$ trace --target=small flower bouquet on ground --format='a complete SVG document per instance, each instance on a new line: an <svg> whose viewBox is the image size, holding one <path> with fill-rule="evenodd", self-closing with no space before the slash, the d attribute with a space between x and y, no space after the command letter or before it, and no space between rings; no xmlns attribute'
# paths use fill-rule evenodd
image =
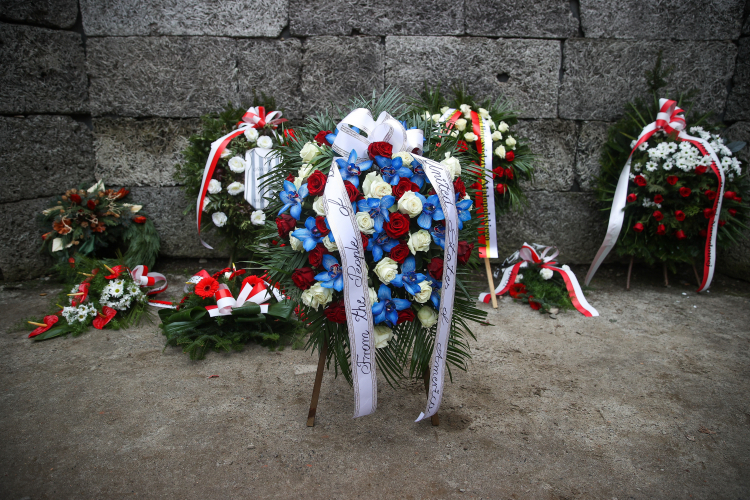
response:
<svg viewBox="0 0 750 500"><path fill-rule="evenodd" d="M160 249L160 241L153 223L147 215L143 213L141 205L131 203L129 199L129 190L122 188L118 190L106 189L101 181L88 189L70 189L57 198L53 205L42 212L42 222L48 228L42 236L42 249L60 261L64 261L77 255L102 258L114 256L116 252L125 249L123 258L126 265L134 267L139 264L153 266Z"/></svg>

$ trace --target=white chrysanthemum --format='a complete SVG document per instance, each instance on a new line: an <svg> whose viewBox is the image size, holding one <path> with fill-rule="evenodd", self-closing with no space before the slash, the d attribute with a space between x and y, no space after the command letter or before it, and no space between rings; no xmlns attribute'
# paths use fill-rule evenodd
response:
<svg viewBox="0 0 750 500"><path fill-rule="evenodd" d="M243 173L246 168L245 160L237 156L232 158L228 161L228 165L231 171L237 173Z"/></svg>
<svg viewBox="0 0 750 500"><path fill-rule="evenodd" d="M214 224L218 227L223 227L226 223L228 218L227 217L225 213L221 212L215 212L212 216L212 220Z"/></svg>
<svg viewBox="0 0 750 500"><path fill-rule="evenodd" d="M637 144L637 140L635 139L631 141L630 146L631 151L635 146Z"/></svg>
<svg viewBox="0 0 750 500"><path fill-rule="evenodd" d="M652 172L656 171L658 167L658 163L653 161L648 161L645 165L645 167L648 172Z"/></svg>
<svg viewBox="0 0 750 500"><path fill-rule="evenodd" d="M545 268L544 268L540 270L540 274L543 279L547 280L551 279L553 275L553 271L549 269Z"/></svg>
<svg viewBox="0 0 750 500"><path fill-rule="evenodd" d="M647 142L644 142L637 148L641 151L646 151L648 148L648 144Z"/></svg>
<svg viewBox="0 0 750 500"><path fill-rule="evenodd" d="M271 138L267 136L258 137L257 144L259 148L264 148L269 149L273 147L273 142Z"/></svg>
<svg viewBox="0 0 750 500"><path fill-rule="evenodd" d="M118 279L113 281L106 286L109 295L115 297L121 297L123 293L124 289L124 280Z"/></svg>
<svg viewBox="0 0 750 500"><path fill-rule="evenodd" d="M667 161L663 163L662 168L667 171L671 170L673 167L673 166L672 162L668 161Z"/></svg>
<svg viewBox="0 0 750 500"><path fill-rule="evenodd" d="M256 210L251 213L251 215L250 219L252 224L254 225L261 226L265 224L266 217L264 212L262 211L264 210Z"/></svg>
<svg viewBox="0 0 750 500"><path fill-rule="evenodd" d="M214 179L211 179L208 186L208 193L211 194L218 194L222 189L221 184L218 180Z"/></svg>
<svg viewBox="0 0 750 500"><path fill-rule="evenodd" d="M244 184L236 181L234 182L233 182L227 187L227 191L230 195L235 196L244 193Z"/></svg>
<svg viewBox="0 0 750 500"><path fill-rule="evenodd" d="M244 134L246 138L249 142L255 142L258 140L259 134L257 130L258 129L250 128L246 130L245 130Z"/></svg>

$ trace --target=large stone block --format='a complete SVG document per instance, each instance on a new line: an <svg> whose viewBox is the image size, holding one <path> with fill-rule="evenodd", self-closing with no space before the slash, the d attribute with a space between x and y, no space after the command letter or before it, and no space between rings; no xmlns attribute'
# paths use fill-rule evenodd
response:
<svg viewBox="0 0 750 500"><path fill-rule="evenodd" d="M543 38L566 38L578 35L579 23L571 8L571 2L564 0L466 0L466 34L478 36L524 37Z"/></svg>
<svg viewBox="0 0 750 500"><path fill-rule="evenodd" d="M580 0L580 13L582 29L587 38L627 38L684 40L688 39L709 40L736 39L740 33L744 4L744 0L671 0L656 2L633 0Z"/></svg>
<svg viewBox="0 0 750 500"><path fill-rule="evenodd" d="M608 130L612 125L612 123L591 121L593 122L583 122L580 127L576 153L576 164L575 169L577 182L582 191L593 191L596 187L596 179L600 175L601 171L600 159L604 143L606 142Z"/></svg>
<svg viewBox="0 0 750 500"><path fill-rule="evenodd" d="M524 242L557 246L560 252L559 262L570 264L586 264L591 262L603 239L606 228L593 195L589 193L571 192L564 193L541 191L528 192L529 206L523 213L506 213L498 218L498 245L500 257L504 258L519 249Z"/></svg>
<svg viewBox="0 0 750 500"><path fill-rule="evenodd" d="M26 118L0 117L0 171L0 203L50 196L63 193L66 189L77 187L81 184L94 183L94 158L91 133L86 126L66 116L31 116Z"/></svg>
<svg viewBox="0 0 750 500"><path fill-rule="evenodd" d="M188 0L81 0L82 21L88 36L193 35L239 37L278 37L287 23L287 0L254 0L250 2L235 2Z"/></svg>
<svg viewBox="0 0 750 500"><path fill-rule="evenodd" d="M746 142L746 146L735 155L743 162L746 167L750 161L750 122L737 122L723 131L721 135L729 141L731 142L736 141L741 141Z"/></svg>
<svg viewBox="0 0 750 500"><path fill-rule="evenodd" d="M252 102L253 91L259 94L264 93L274 97L279 108L284 108L284 118L301 118L301 99L299 89L302 66L302 43L296 39L291 39L286 41L269 41L257 40L237 41L236 54L237 61L239 97L241 101L248 104Z"/></svg>
<svg viewBox="0 0 750 500"><path fill-rule="evenodd" d="M172 186L177 184L173 177L175 165L182 160L182 152L187 145L187 138L200 129L200 120L196 119L177 120L160 118L140 120L129 118L102 118L94 120L94 129L96 160L96 179L103 179L106 185L131 186Z"/></svg>
<svg viewBox="0 0 750 500"><path fill-rule="evenodd" d="M84 51L80 34L19 25L0 24L0 59L2 66L0 73L0 113L12 114L43 113L85 113L88 109L87 100L88 98Z"/></svg>
<svg viewBox="0 0 750 500"><path fill-rule="evenodd" d="M194 37L111 37L107 38L89 38L87 45L87 64L89 76L92 114L98 116L109 114L132 116L194 117L222 108L229 101L239 103L236 72L237 45L234 40L226 38Z"/></svg>
<svg viewBox="0 0 750 500"><path fill-rule="evenodd" d="M67 29L73 27L77 18L78 10L78 4L77 0L0 0L0 14L5 20L20 22L29 23L52 27Z"/></svg>
<svg viewBox="0 0 750 500"><path fill-rule="evenodd" d="M347 107L350 100L360 95L370 96L373 91L382 92L384 88L384 65L383 48L378 37L324 37L308 38L303 60L302 83L303 109L306 114L310 114L328 109L335 110L336 106Z"/></svg>
<svg viewBox="0 0 750 500"><path fill-rule="evenodd" d="M522 118L556 118L561 57L561 42L553 40L500 39L404 36L386 37L386 84L412 94L421 89L425 81L431 84L441 84L445 87L462 82L466 83L468 91L477 98L494 98L505 96L516 106Z"/></svg>
<svg viewBox="0 0 750 500"><path fill-rule="evenodd" d="M180 187L140 187L132 189L132 197L135 202L143 205L143 210L152 218L161 239L161 248L160 255L171 257L228 257L228 252L224 251L207 249L200 242L196 228L195 212L183 213L188 206L194 206L195 201L187 198ZM216 248L219 239L213 234L203 234L203 239Z"/></svg>
<svg viewBox="0 0 750 500"><path fill-rule="evenodd" d="M53 261L45 254L40 253L42 229L37 222L37 215L51 204L51 199L26 200L0 205L4 215L0 220L0 277L5 280L14 281L35 278L45 274Z"/></svg>
<svg viewBox="0 0 750 500"><path fill-rule="evenodd" d="M734 71L734 60L738 50L731 42L684 42L568 39L564 46L564 76L560 90L559 113L561 118L588 120L614 120L623 114L626 103L638 97L647 97L646 71L652 69L661 50L666 65L674 65L674 72L669 78L669 86L661 93L666 96L679 91L698 90L694 100L695 110L723 113L727 95L727 85Z"/></svg>
<svg viewBox="0 0 750 500"><path fill-rule="evenodd" d="M366 35L459 35L464 33L464 14L463 3L450 0L427 0L419 2L404 0L393 0L373 2L343 2L336 0L291 0L289 9L291 35L300 36L333 35L349 35L356 32Z"/></svg>
<svg viewBox="0 0 750 500"><path fill-rule="evenodd" d="M739 40L739 51L737 59L736 69L732 80L733 84L727 103L725 115L725 119L730 121L739 120L750 120L750 38L743 38Z"/></svg>
<svg viewBox="0 0 750 500"><path fill-rule="evenodd" d="M536 156L535 183L522 183L524 190L565 191L571 190L574 185L575 175L574 171L576 142L576 126L574 122L559 120L521 120L510 133L527 139L532 151Z"/></svg>

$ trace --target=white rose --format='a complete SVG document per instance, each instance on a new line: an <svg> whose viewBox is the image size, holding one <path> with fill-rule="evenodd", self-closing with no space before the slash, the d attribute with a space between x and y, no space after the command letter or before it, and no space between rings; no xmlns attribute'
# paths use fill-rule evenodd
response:
<svg viewBox="0 0 750 500"><path fill-rule="evenodd" d="M415 301L419 303L423 303L427 302L430 298L432 293L432 288L429 282L425 281L419 282L420 290L414 297Z"/></svg>
<svg viewBox="0 0 750 500"><path fill-rule="evenodd" d="M492 133L491 138L494 141L498 141L502 140L502 134L498 131L496 131Z"/></svg>
<svg viewBox="0 0 750 500"><path fill-rule="evenodd" d="M296 251L303 252L305 252L303 242L297 238L290 234L289 233L290 244L291 248Z"/></svg>
<svg viewBox="0 0 750 500"><path fill-rule="evenodd" d="M252 128L245 130L244 134L246 138L249 142L255 142L258 140L259 134L257 130L253 128Z"/></svg>
<svg viewBox="0 0 750 500"><path fill-rule="evenodd" d="M441 117L441 114L433 114L432 117L433 122L438 123Z"/></svg>
<svg viewBox="0 0 750 500"><path fill-rule="evenodd" d="M569 272L571 270L569 266L568 265L564 265L560 267L562 268L562 269Z"/></svg>
<svg viewBox="0 0 750 500"><path fill-rule="evenodd" d="M445 167L452 177L454 179L461 174L461 168L460 163L455 157L451 157L450 153L446 153L446 159L441 162Z"/></svg>
<svg viewBox="0 0 750 500"><path fill-rule="evenodd" d="M471 132L467 133L466 133L464 137L467 142L473 142L477 140L477 135Z"/></svg>
<svg viewBox="0 0 750 500"><path fill-rule="evenodd" d="M327 234L323 240L323 243L326 249L330 252L338 251L338 248L335 242L332 242Z"/></svg>
<svg viewBox="0 0 750 500"><path fill-rule="evenodd" d="M228 165L231 171L237 173L241 173L245 171L246 165L244 160L240 157L235 156L228 161Z"/></svg>
<svg viewBox="0 0 750 500"><path fill-rule="evenodd" d="M466 104L463 104L459 106L460 111L465 115L470 113L471 112L471 108L470 106Z"/></svg>
<svg viewBox="0 0 750 500"><path fill-rule="evenodd" d="M215 179L211 179L208 186L208 193L211 194L216 194L222 191L221 183L217 180Z"/></svg>
<svg viewBox="0 0 750 500"><path fill-rule="evenodd" d="M212 219L214 223L217 227L221 227L225 225L227 221L227 215L222 212L214 212L216 213L212 214Z"/></svg>
<svg viewBox="0 0 750 500"><path fill-rule="evenodd" d="M415 233L411 233L407 245L414 256L419 251L426 251L430 248L431 238L429 232L423 229L421 229Z"/></svg>
<svg viewBox="0 0 750 500"><path fill-rule="evenodd" d="M225 159L231 157L233 153L227 148L226 148L221 152L220 157L220 158Z"/></svg>
<svg viewBox="0 0 750 500"><path fill-rule="evenodd" d="M553 276L553 271L545 268L540 270L540 274L541 276L544 280L548 280L552 278Z"/></svg>
<svg viewBox="0 0 750 500"><path fill-rule="evenodd" d="M207 208L208 206L211 202L210 198L207 196L206 196L203 201L202 210L203 212L207 212L208 211Z"/></svg>
<svg viewBox="0 0 750 500"><path fill-rule="evenodd" d="M417 197L415 193L411 191L407 191L402 196L398 203L398 209L401 213L406 214L411 218L417 217L421 214L423 205L421 200Z"/></svg>
<svg viewBox="0 0 750 500"><path fill-rule="evenodd" d="M251 213L251 223L254 225L258 225L258 226L266 224L265 223L266 217L264 212L261 210L256 210Z"/></svg>
<svg viewBox="0 0 750 500"><path fill-rule="evenodd" d="M496 129L496 125L493 120L488 120L489 125L491 129L495 130Z"/></svg>
<svg viewBox="0 0 750 500"><path fill-rule="evenodd" d="M457 130L455 130L450 133L450 135L453 137L458 137L459 135L459 131Z"/></svg>
<svg viewBox="0 0 750 500"><path fill-rule="evenodd" d="M498 130L503 133L507 132L509 130L509 126L503 121L502 120L498 126L497 125L497 130Z"/></svg>
<svg viewBox="0 0 750 500"><path fill-rule="evenodd" d="M516 146L516 141L512 136L508 136L506 139L505 144L509 147L514 148L515 144Z"/></svg>
<svg viewBox="0 0 750 500"><path fill-rule="evenodd" d="M375 180L370 187L370 192L369 196L371 197L380 199L386 196L392 195L392 186L388 183L382 180Z"/></svg>
<svg viewBox="0 0 750 500"><path fill-rule="evenodd" d="M379 301L376 290L372 287L368 287L370 303L371 306L378 302Z"/></svg>
<svg viewBox="0 0 750 500"><path fill-rule="evenodd" d="M361 184L361 190L365 197L370 197L370 188L373 183L377 180L381 180L382 182L382 177L377 174L377 173L373 171L367 174Z"/></svg>
<svg viewBox="0 0 750 500"><path fill-rule="evenodd" d="M238 182L233 182L227 187L227 191L230 195L235 196L239 194L244 193L244 186L242 183Z"/></svg>
<svg viewBox="0 0 750 500"><path fill-rule="evenodd" d="M417 316L418 318L424 328L430 328L436 324L438 319L438 315L436 311L432 308L428 306L424 306L418 311Z"/></svg>
<svg viewBox="0 0 750 500"><path fill-rule="evenodd" d="M483 108L479 108L478 111L479 115L483 118L489 118L490 114L489 114L488 110L487 110Z"/></svg>
<svg viewBox="0 0 750 500"><path fill-rule="evenodd" d="M322 196L317 196L319 197L316 197L313 204L313 208L316 213L316 215L321 216L326 216L324 204Z"/></svg>
<svg viewBox="0 0 750 500"><path fill-rule="evenodd" d="M402 160L403 166L409 166L414 160L413 156L409 153L405 152L400 152L392 155L392 159L401 158Z"/></svg>
<svg viewBox="0 0 750 500"><path fill-rule="evenodd" d="M306 163L302 165L302 166L298 171L298 176L304 180L308 178L314 170L315 168L313 165Z"/></svg>
<svg viewBox="0 0 750 500"><path fill-rule="evenodd" d="M455 121L455 128L459 131L464 131L466 127L467 123L466 119L461 118Z"/></svg>
<svg viewBox="0 0 750 500"><path fill-rule="evenodd" d="M273 147L273 142L271 138L267 136L263 136L258 138L257 142L257 146L260 148L265 148L269 149Z"/></svg>
<svg viewBox="0 0 750 500"><path fill-rule="evenodd" d="M388 257L383 257L376 265L374 269L375 273L384 284L388 284L395 278L398 273L398 267L395 261Z"/></svg>
<svg viewBox="0 0 750 500"><path fill-rule="evenodd" d="M369 235L375 233L374 222L368 212L356 212L355 218L358 228L362 233Z"/></svg>
<svg viewBox="0 0 750 500"><path fill-rule="evenodd" d="M504 146L500 145L495 150L495 155L496 155L501 158L505 158L506 154L506 150L505 150Z"/></svg>
<svg viewBox="0 0 750 500"><path fill-rule="evenodd" d="M388 341L393 338L393 331L386 326L380 325L374 326L374 346L379 349L384 348L388 346Z"/></svg>
<svg viewBox="0 0 750 500"><path fill-rule="evenodd" d="M313 286L304 291L301 295L301 297L303 304L316 310L318 310L320 305L324 305L331 301L332 295L332 289L324 288L321 286L320 282L316 282Z"/></svg>
<svg viewBox="0 0 750 500"><path fill-rule="evenodd" d="M444 114L450 109L448 106L445 106L440 109L440 111L443 115Z"/></svg>
<svg viewBox="0 0 750 500"><path fill-rule="evenodd" d="M307 142L303 147L300 152L300 156L304 162L308 163L320 153L320 151L318 147L315 143L311 142Z"/></svg>

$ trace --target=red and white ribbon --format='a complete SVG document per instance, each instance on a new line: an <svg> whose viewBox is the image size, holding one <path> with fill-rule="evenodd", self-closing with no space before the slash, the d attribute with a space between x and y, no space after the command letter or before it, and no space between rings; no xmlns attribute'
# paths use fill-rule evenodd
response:
<svg viewBox="0 0 750 500"><path fill-rule="evenodd" d="M169 287L165 276L159 273L149 272L148 267L143 265L139 265L130 270L130 274L135 283L142 287L153 287L159 283L162 283L157 287L153 288L146 293L147 296L155 295L163 292ZM150 299L149 305L160 308L174 308L174 304L169 301L165 301Z"/></svg>
<svg viewBox="0 0 750 500"><path fill-rule="evenodd" d="M232 315L232 309L241 307L247 302L251 302L260 305L261 313L267 313L269 306L267 302L271 299L271 294L269 294L269 289L274 292L274 288L261 279L254 276L248 276L243 282L237 300L233 297L228 287L224 284L220 284L218 289L214 296L217 302L217 305L205 306L211 317Z"/></svg>
<svg viewBox="0 0 750 500"><path fill-rule="evenodd" d="M273 111L267 114L265 108L262 106L258 106L249 108L242 118L242 122L238 123L239 126L244 122L257 129L263 128L267 124L272 126L272 128L277 128L279 124L288 121L287 119L281 119L282 113L281 111Z"/></svg>
<svg viewBox="0 0 750 500"><path fill-rule="evenodd" d="M508 292L515 281L520 269L527 267L529 262L539 264L541 268L548 269L559 273L563 279L574 307L583 315L589 317L599 316L598 311L589 304L585 298L579 283L574 273L561 267L557 267L554 259L559 253L555 247L546 246L540 255L534 247L525 242L521 249L508 258L506 262L514 264L504 269L503 276L494 293L499 296ZM492 295L488 293L482 293L479 297L480 302L489 303ZM555 250L552 255L547 255L551 250ZM542 245L534 245L540 248Z"/></svg>
<svg viewBox="0 0 750 500"><path fill-rule="evenodd" d="M705 250L702 282L698 290L700 292L707 290L710 285L715 271L716 253L716 240L720 213L725 185L724 174L720 167L720 162L715 152L708 142L700 138L690 136L684 131L686 124L682 109L678 108L675 101L662 98L660 102L660 109L654 122L646 126L641 132L619 177L613 200L607 233L602 244L593 261L586 276L585 284L588 285L601 264L614 246L619 236L623 224L632 156L636 149L658 131L663 131L668 134L677 134L677 140L689 142L698 148L703 155L709 155L712 161L711 168L717 177L719 185L717 190L718 194L714 201L713 214L709 220Z"/></svg>

